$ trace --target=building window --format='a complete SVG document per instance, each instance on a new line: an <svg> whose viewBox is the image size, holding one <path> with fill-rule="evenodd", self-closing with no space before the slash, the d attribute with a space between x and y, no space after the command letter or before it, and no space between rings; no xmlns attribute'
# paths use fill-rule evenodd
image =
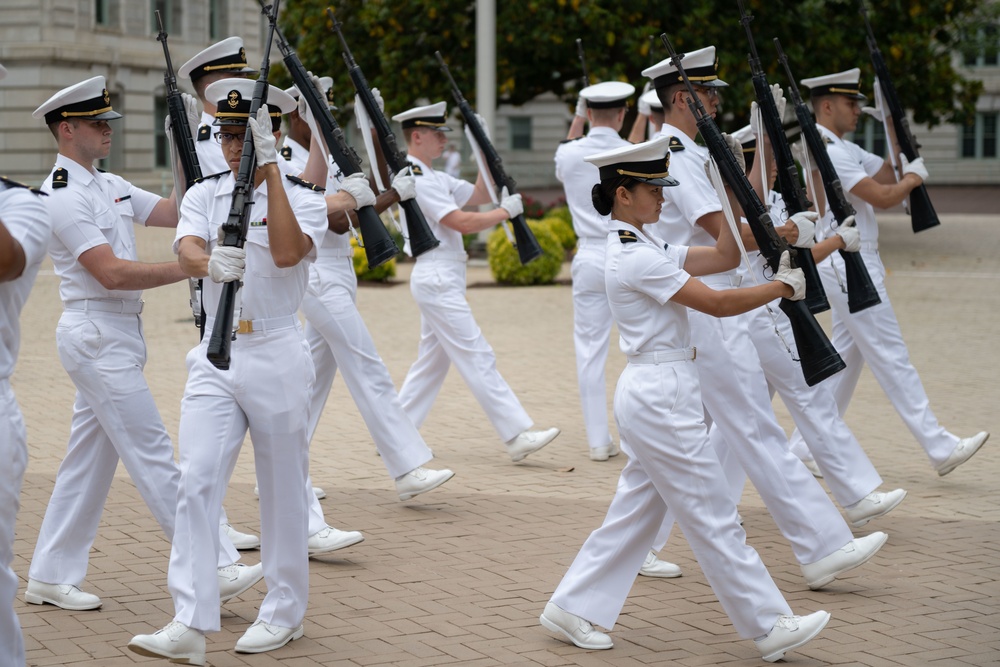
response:
<svg viewBox="0 0 1000 667"><path fill-rule="evenodd" d="M94 7L94 13L95 25L102 27L113 28L118 26L119 22L119 5L118 0L95 0Z"/></svg>
<svg viewBox="0 0 1000 667"><path fill-rule="evenodd" d="M510 147L514 150L532 150L532 121L531 117L509 117L510 139Z"/></svg>
<svg viewBox="0 0 1000 667"><path fill-rule="evenodd" d="M998 120L1000 120L1000 113L995 112L977 113L973 122L962 126L960 151L962 158L977 159L997 159L998 154Z"/></svg>
<svg viewBox="0 0 1000 667"><path fill-rule="evenodd" d="M887 145L884 125L880 122L869 116L864 116L855 133L855 142L862 146L865 150L876 155L883 156L887 155Z"/></svg>
<svg viewBox="0 0 1000 667"><path fill-rule="evenodd" d="M157 168L169 168L170 154L168 140L164 126L164 122L168 112L165 95L157 94L154 98L153 126L154 130L154 166Z"/></svg>
<svg viewBox="0 0 1000 667"><path fill-rule="evenodd" d="M969 40L973 45L973 49L964 52L963 57L964 65L968 67L980 67L997 66L1000 62L1000 28L996 25L990 25L981 29Z"/></svg>
<svg viewBox="0 0 1000 667"><path fill-rule="evenodd" d="M226 28L228 21L226 0L210 0L209 5L209 38L216 41L226 34Z"/></svg>
<svg viewBox="0 0 1000 667"><path fill-rule="evenodd" d="M181 2L178 0L153 0L151 3L151 29L154 34L158 32L159 28L156 18L156 12L159 11L162 18L164 31L170 34L178 34L182 32L181 28L182 24L181 19Z"/></svg>

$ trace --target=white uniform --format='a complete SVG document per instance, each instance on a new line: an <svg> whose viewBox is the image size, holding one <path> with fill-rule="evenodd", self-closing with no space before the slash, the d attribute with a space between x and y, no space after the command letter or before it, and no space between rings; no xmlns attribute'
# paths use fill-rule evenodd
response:
<svg viewBox="0 0 1000 667"><path fill-rule="evenodd" d="M289 136L285 136L280 154L285 164L279 162L282 172L295 175L301 174L304 170L308 159L308 148L304 147Z"/></svg>
<svg viewBox="0 0 1000 667"><path fill-rule="evenodd" d="M208 557L213 552L218 514L227 480L248 430L254 447L261 516L261 558L268 591L257 618L280 627L298 627L304 618L308 593L307 510L310 493L307 486L307 444L308 398L315 375L296 313L307 285L309 260L315 258L315 251L294 267L278 268L270 256L267 226L267 185L256 188L246 243L246 272L240 293L241 319L252 321L253 333L238 334L232 344L230 369L222 371L207 361L209 334L187 354L188 379L183 398L179 430L181 482L177 511L177 535L171 553L168 583L175 604L175 620L206 633L220 629L218 579ZM175 243L187 235L205 239L209 252L217 243L217 230L229 211L235 178L231 173L193 186L184 197ZM287 197L302 230L318 245L326 228L325 202L320 194L284 180ZM204 281L206 312L215 314L223 285ZM214 323L210 316L205 332L210 332Z"/></svg>
<svg viewBox="0 0 1000 667"><path fill-rule="evenodd" d="M421 337L417 359L409 370L399 394L404 409L416 428L423 424L444 381L450 366L454 364L503 441L510 441L532 425L532 421L506 382L497 371L495 354L483 335L465 298L467 256L463 248L461 233L440 224L441 219L464 206L473 195L474 185L437 171L412 156L408 159L415 167L417 201L433 233L441 242L439 247L421 254L416 260L410 279L410 287L421 313Z"/></svg>
<svg viewBox="0 0 1000 667"><path fill-rule="evenodd" d="M584 157L628 145L611 127L593 127L585 137L561 143L555 154L555 174L563 184L577 239L577 250L572 262L572 290L574 310L574 342L580 399L589 448L605 447L613 443L608 423L605 369L612 321L604 281L604 254L609 218L598 214L592 203L591 190L600 181L598 168L584 161Z"/></svg>
<svg viewBox="0 0 1000 667"><path fill-rule="evenodd" d="M220 128L213 126L215 119L214 115L202 111L201 123L195 136L195 146L202 175L207 176L230 171L229 167L220 145L213 135Z"/></svg>
<svg viewBox="0 0 1000 667"><path fill-rule="evenodd" d="M841 416L846 412L864 364L868 363L874 376L906 425L922 447L935 467L944 462L956 448L959 438L942 427L930 407L929 400L918 374L910 361L907 349L884 285L885 271L878 252L878 229L873 206L849 192L864 178L874 176L881 168L884 161L853 143L840 139L825 127L817 125L827 142L827 151L840 179L849 202L856 209L856 222L861 238L861 256L881 300L880 304L853 314L849 312L847 297L840 289L836 275L845 276L844 262L836 252L818 266L833 312L833 344L847 365L846 369L830 380ZM828 212L823 221L832 225L832 213Z"/></svg>
<svg viewBox="0 0 1000 667"><path fill-rule="evenodd" d="M704 390L702 396L707 413L755 486L801 565L813 563L841 548L852 539L851 531L820 485L804 466L788 449L787 437L776 420L761 363L750 337L747 314L719 319L694 311L690 315L691 338L698 350L698 373ZM703 169L709 153L676 128L664 123L661 134L676 137L683 148L672 147L670 170L681 185L667 189L657 232L672 245L713 246L716 240L695 222L703 216L721 210L721 204ZM740 283L738 272L734 271L702 277L702 281L714 289L727 289Z"/></svg>
<svg viewBox="0 0 1000 667"><path fill-rule="evenodd" d="M792 613L756 552L747 545L717 457L708 442L696 367L702 360L691 363L687 308L668 301L691 277L681 269L687 255L687 247L665 245L628 224L613 220L607 243L607 294L621 337L621 349L630 358L616 388L614 413L623 444L628 446L629 457L603 525L590 535L550 600L566 611L610 629L614 625L669 506L673 510L708 581L740 636L748 639L769 633L779 616ZM622 242L617 231L631 232L636 241Z"/></svg>
<svg viewBox="0 0 1000 667"><path fill-rule="evenodd" d="M81 254L100 245L108 245L118 258L137 261L133 223L143 224L160 198L136 187L116 175L91 170L60 154L54 169L42 186L54 225L49 249L65 306L56 331L58 353L77 390L66 455L60 465L29 570L29 578L48 584L81 584L86 574L88 558L119 458L169 541L173 539L179 472L173 458L173 448L142 372L147 357L142 331L140 290L108 290L77 261ZM224 552L213 551L208 563L229 564L239 559L230 542L223 541Z"/></svg>
<svg viewBox="0 0 1000 667"><path fill-rule="evenodd" d="M41 197L25 188L0 181L0 221L10 235L22 248L25 260L24 270L17 279L0 283L0 461L4 461L0 468L0 667L22 667L25 663L24 645L20 625L12 604L20 582L12 567L16 517L19 507L19 495L28 459L25 425L10 382L19 349L20 337L19 317L45 254L51 231L51 219Z"/></svg>
<svg viewBox="0 0 1000 667"><path fill-rule="evenodd" d="M404 411L389 373L356 306L357 279L353 264L353 249L350 242L351 233L337 234L328 230L317 252L317 259L311 267L309 285L302 303L302 311L307 318L306 333L316 371L316 380L311 397L309 433L311 439L322 413L338 368L366 424L390 476L395 479L430 461L434 457L419 432ZM331 177L327 183L329 192L336 192L338 182Z"/></svg>

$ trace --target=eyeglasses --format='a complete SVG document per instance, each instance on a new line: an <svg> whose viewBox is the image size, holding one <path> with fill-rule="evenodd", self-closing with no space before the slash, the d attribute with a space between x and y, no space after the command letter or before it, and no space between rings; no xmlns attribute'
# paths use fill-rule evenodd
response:
<svg viewBox="0 0 1000 667"><path fill-rule="evenodd" d="M241 144L245 142L246 133L235 134L226 132L214 132L214 137L219 144L226 144L236 140Z"/></svg>
<svg viewBox="0 0 1000 667"><path fill-rule="evenodd" d="M718 99L720 95L718 89L715 87L706 87L700 86L695 89L700 92L710 99Z"/></svg>

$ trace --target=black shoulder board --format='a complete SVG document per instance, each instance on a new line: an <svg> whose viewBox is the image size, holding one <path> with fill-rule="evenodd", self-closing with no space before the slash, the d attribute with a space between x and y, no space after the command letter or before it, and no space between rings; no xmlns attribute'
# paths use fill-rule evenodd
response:
<svg viewBox="0 0 1000 667"><path fill-rule="evenodd" d="M584 135L570 139L566 139L559 142L561 144L565 144L573 142L584 138L585 135Z"/></svg>
<svg viewBox="0 0 1000 667"><path fill-rule="evenodd" d="M823 137L826 144L833 144L833 142L831 138L825 136Z"/></svg>
<svg viewBox="0 0 1000 667"><path fill-rule="evenodd" d="M9 187L14 188L24 188L36 194L47 196L48 193L43 192L36 187L33 187L15 180L8 178L4 176L0 176L0 181Z"/></svg>
<svg viewBox="0 0 1000 667"><path fill-rule="evenodd" d="M290 175L284 176L291 182L317 192L325 192L325 188L319 186L296 176Z"/></svg>
<svg viewBox="0 0 1000 667"><path fill-rule="evenodd" d="M100 173L107 173L107 171L103 169L99 168L96 168L96 170Z"/></svg>
<svg viewBox="0 0 1000 667"><path fill-rule="evenodd" d="M422 176L423 174L422 168L418 165L412 164L414 163L409 163L411 167L411 171L414 176Z"/></svg>
<svg viewBox="0 0 1000 667"><path fill-rule="evenodd" d="M52 188L55 189L62 188L68 186L68 171L64 168L60 167L54 170L52 178Z"/></svg>
<svg viewBox="0 0 1000 667"><path fill-rule="evenodd" d="M618 233L621 244L633 243L639 241L635 233L629 230L619 230Z"/></svg>
<svg viewBox="0 0 1000 667"><path fill-rule="evenodd" d="M281 150L280 154L286 161L290 161L292 157L292 150L290 146L284 146Z"/></svg>
<svg viewBox="0 0 1000 667"><path fill-rule="evenodd" d="M211 138L211 128L208 124L204 124L199 127L197 137L197 141L203 141L207 140Z"/></svg>
<svg viewBox="0 0 1000 667"><path fill-rule="evenodd" d="M226 175L232 172L229 170L228 170L204 176L200 179L196 181L196 183L218 178Z"/></svg>
<svg viewBox="0 0 1000 667"><path fill-rule="evenodd" d="M669 136L669 142L668 147L671 152L677 152L685 150L684 146L680 139L675 136Z"/></svg>

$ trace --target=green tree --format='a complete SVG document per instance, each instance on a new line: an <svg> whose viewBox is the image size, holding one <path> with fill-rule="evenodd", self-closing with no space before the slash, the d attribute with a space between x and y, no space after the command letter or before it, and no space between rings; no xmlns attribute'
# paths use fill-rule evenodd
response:
<svg viewBox="0 0 1000 667"><path fill-rule="evenodd" d="M526 0L497 4L497 76L499 101L517 105L550 90L572 104L582 78L574 40L583 39L591 81L619 79L643 86L642 69L667 55L657 36L666 31L677 50L693 50L713 43L719 50L721 76L731 84L724 97L725 125L733 127L746 123L752 91L746 58L748 47L734 0L705 0L685 6L660 0ZM467 0L332 0L332 4L355 56L373 86L380 87L390 115L412 106L417 99L451 100L450 91L432 56L440 49L467 98L475 105L475 1ZM869 0L872 25L904 106L913 110L916 122L931 124L964 120L981 92L981 83L964 79L952 66L952 53L969 47L982 26L997 19L997 4L984 0ZM769 81L788 85L776 59L772 38L780 38L796 77L804 78L858 66L863 70L862 87L870 91L873 75L856 0L747 0L748 10L755 15L752 27ZM282 11L281 25L307 67L316 73L334 76L338 101L347 102L354 93L324 10L331 0L299 0Z"/></svg>

